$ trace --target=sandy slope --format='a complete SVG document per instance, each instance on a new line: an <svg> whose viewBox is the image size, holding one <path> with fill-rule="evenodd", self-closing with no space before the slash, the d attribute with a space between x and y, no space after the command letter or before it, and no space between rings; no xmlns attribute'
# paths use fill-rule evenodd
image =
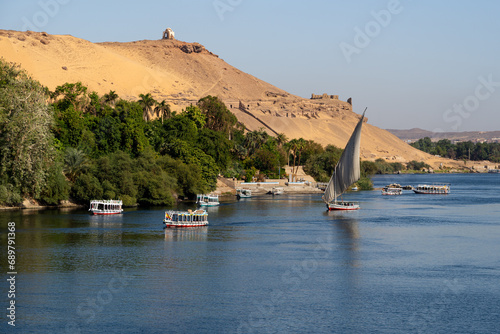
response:
<svg viewBox="0 0 500 334"><path fill-rule="evenodd" d="M67 35L49 35L45 33L8 31L0 30L0 56L9 61L19 64L36 79L51 89L66 82L81 82L91 90L103 94L113 90L122 98L137 99L139 94L150 92L159 101L166 100L174 110L179 110L207 95L219 95L249 130L257 130L264 125L238 108L240 100L245 106L247 111L265 123L269 132L285 133L289 139L301 137L314 140L324 145L331 144L341 147L345 145L359 117L348 103L338 100L311 100L292 95L270 84L260 80L231 66L199 44L170 40L140 41L125 43L94 43ZM363 129L362 140L362 159L375 159L381 157L391 161L425 160L437 167L442 162L450 166L457 163L447 160L434 158L413 148L385 130L366 124ZM376 111L368 109L367 117Z"/></svg>

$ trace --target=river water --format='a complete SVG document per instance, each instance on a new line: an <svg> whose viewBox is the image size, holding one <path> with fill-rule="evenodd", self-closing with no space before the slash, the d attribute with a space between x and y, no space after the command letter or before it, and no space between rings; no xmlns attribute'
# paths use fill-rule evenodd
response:
<svg viewBox="0 0 500 334"><path fill-rule="evenodd" d="M66 211L57 210L0 212L2 259L2 270L7 280L7 222L14 222L16 228L15 327L8 325L9 284L3 279L0 302L5 313L0 332L35 333L499 333L500 324L500 174L454 174L450 175L401 175L377 176L372 179L377 188L396 181L401 185L438 182L451 183L451 195L417 195L407 190L402 196L382 196L378 190L344 194L344 199L360 201L362 209L354 212L327 212L320 195L269 195L227 203L208 209L210 225L202 228L162 230L163 208L126 210L124 214L106 217L89 215L86 210ZM191 205L182 205L179 209L195 208Z"/></svg>

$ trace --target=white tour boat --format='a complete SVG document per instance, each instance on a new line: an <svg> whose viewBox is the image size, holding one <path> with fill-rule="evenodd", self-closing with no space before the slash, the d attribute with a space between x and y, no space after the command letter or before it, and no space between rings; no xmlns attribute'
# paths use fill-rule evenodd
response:
<svg viewBox="0 0 500 334"><path fill-rule="evenodd" d="M93 200L90 202L90 206L89 211L90 211L95 215L105 215L118 214L122 213L123 209L122 208L122 200Z"/></svg>
<svg viewBox="0 0 500 334"><path fill-rule="evenodd" d="M237 195L236 195L238 199L245 198L250 198L252 194L251 190L250 189L238 188L237 190L236 188Z"/></svg>
<svg viewBox="0 0 500 334"><path fill-rule="evenodd" d="M366 109L365 110L351 136L342 154L340 159L334 169L334 171L322 197L326 204L328 210L356 210L360 208L359 204L355 202L350 202L338 201L337 197L341 196L350 186L360 179L361 174L360 169L360 143L362 126Z"/></svg>
<svg viewBox="0 0 500 334"><path fill-rule="evenodd" d="M216 206L220 204L218 195L208 194L201 194L197 195L197 203L201 206Z"/></svg>
<svg viewBox="0 0 500 334"><path fill-rule="evenodd" d="M382 195L402 195L403 191L402 192L402 188L384 187L382 190Z"/></svg>
<svg viewBox="0 0 500 334"><path fill-rule="evenodd" d="M419 185L415 188L412 190L417 194L449 194L450 192L450 185L448 184L442 184L438 185L434 184L432 185Z"/></svg>
<svg viewBox="0 0 500 334"><path fill-rule="evenodd" d="M165 217L163 221L165 228L176 227L195 227L208 225L208 213L204 210L201 209L193 211L191 210L185 211L165 211Z"/></svg>

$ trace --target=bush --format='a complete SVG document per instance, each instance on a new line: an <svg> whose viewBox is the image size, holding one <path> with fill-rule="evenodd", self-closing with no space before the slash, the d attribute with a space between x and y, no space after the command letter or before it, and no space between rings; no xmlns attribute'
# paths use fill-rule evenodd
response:
<svg viewBox="0 0 500 334"><path fill-rule="evenodd" d="M362 177L361 179L357 181L357 184L360 190L373 190L373 184L371 180L367 177Z"/></svg>
<svg viewBox="0 0 500 334"><path fill-rule="evenodd" d="M12 206L21 204L22 202L22 197L19 192L15 189L13 185L9 184L7 185L0 185L0 204L8 206Z"/></svg>
<svg viewBox="0 0 500 334"><path fill-rule="evenodd" d="M76 180L71 192L72 196L76 201L81 202L87 202L94 199L101 199L103 195L103 190L101 185L99 181L95 176L87 174L81 174Z"/></svg>
<svg viewBox="0 0 500 334"><path fill-rule="evenodd" d="M415 160L414 160L407 163L407 169L410 170L420 171L421 170L424 168L429 168L431 167L427 164L423 162L419 162Z"/></svg>
<svg viewBox="0 0 500 334"><path fill-rule="evenodd" d="M122 200L124 208L125 207L132 207L137 205L137 199L127 195L123 195L119 198Z"/></svg>
<svg viewBox="0 0 500 334"><path fill-rule="evenodd" d="M55 167L50 170L50 173L47 178L47 182L41 193L40 197L36 199L40 199L43 203L50 205L56 205L60 203L60 202L69 198L70 185L64 176L61 167Z"/></svg>

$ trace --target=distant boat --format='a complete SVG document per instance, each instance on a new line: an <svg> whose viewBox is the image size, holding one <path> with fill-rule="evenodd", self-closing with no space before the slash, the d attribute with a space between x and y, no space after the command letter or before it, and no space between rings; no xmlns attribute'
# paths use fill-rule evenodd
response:
<svg viewBox="0 0 500 334"><path fill-rule="evenodd" d="M419 185L415 188L412 190L417 194L449 194L450 192L450 185L448 184L437 184L429 185L423 184L425 185Z"/></svg>
<svg viewBox="0 0 500 334"><path fill-rule="evenodd" d="M355 186L350 189L353 191L358 191L358 187L356 186Z"/></svg>
<svg viewBox="0 0 500 334"><path fill-rule="evenodd" d="M366 109L366 107L344 150L340 159L335 167L334 171L324 193L323 198L327 206L328 210L356 210L360 208L358 203L354 202L350 202L338 201L337 198L343 194L351 185L360 179L360 143L362 126Z"/></svg>
<svg viewBox="0 0 500 334"><path fill-rule="evenodd" d="M89 211L91 212L95 215L106 215L119 214L123 212L122 205L122 200L93 200L90 202L90 206Z"/></svg>
<svg viewBox="0 0 500 334"><path fill-rule="evenodd" d="M236 188L237 195L237 199L246 198L250 198L252 195L252 193L250 189L244 189L238 188L237 190Z"/></svg>
<svg viewBox="0 0 500 334"><path fill-rule="evenodd" d="M208 225L208 213L204 210L200 209L193 212L192 210L184 211L169 211L165 212L165 217L163 223L165 228L176 227L192 227L203 226Z"/></svg>
<svg viewBox="0 0 500 334"><path fill-rule="evenodd" d="M384 187L382 190L382 195L402 195L402 188Z"/></svg>
<svg viewBox="0 0 500 334"><path fill-rule="evenodd" d="M270 193L273 195L282 195L284 193L284 189L281 187L273 187Z"/></svg>
<svg viewBox="0 0 500 334"><path fill-rule="evenodd" d="M487 171L489 172L487 173L500 173L500 169L491 169Z"/></svg>
<svg viewBox="0 0 500 334"><path fill-rule="evenodd" d="M218 195L208 194L201 194L197 195L197 203L201 206L216 206L220 204Z"/></svg>

